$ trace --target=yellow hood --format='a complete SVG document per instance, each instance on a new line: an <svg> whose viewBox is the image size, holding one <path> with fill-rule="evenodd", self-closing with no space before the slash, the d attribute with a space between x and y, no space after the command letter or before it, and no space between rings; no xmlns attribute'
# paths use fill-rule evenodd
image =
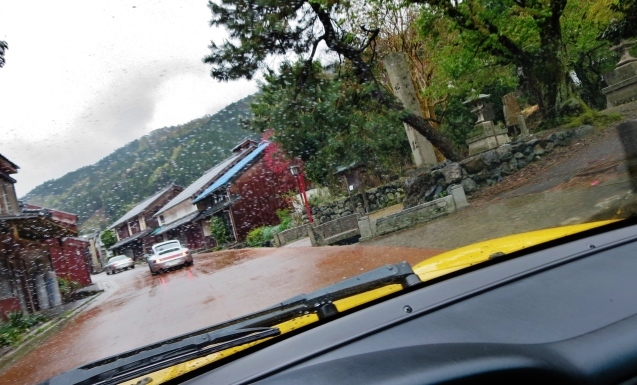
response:
<svg viewBox="0 0 637 385"><path fill-rule="evenodd" d="M566 236L615 222L617 220L610 220L552 228L507 236L473 244L449 251L428 259L416 265L413 269L422 281L430 280L475 264L489 260L490 256L501 253L506 254Z"/></svg>

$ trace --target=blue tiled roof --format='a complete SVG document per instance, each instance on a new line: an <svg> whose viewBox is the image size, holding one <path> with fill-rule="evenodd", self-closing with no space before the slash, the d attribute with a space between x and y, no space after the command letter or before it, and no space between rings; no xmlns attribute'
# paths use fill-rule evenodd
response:
<svg viewBox="0 0 637 385"><path fill-rule="evenodd" d="M264 141L252 152L236 164L214 183L202 193L194 199L192 203L194 204L203 199L218 189L226 184L247 165L258 156L269 146L270 142Z"/></svg>
<svg viewBox="0 0 637 385"><path fill-rule="evenodd" d="M214 180L225 170L240 159L244 154L246 152L238 152L232 154L232 155L204 173L205 174L188 186L180 193L155 213L154 216L157 217L175 206L191 198L198 191Z"/></svg>

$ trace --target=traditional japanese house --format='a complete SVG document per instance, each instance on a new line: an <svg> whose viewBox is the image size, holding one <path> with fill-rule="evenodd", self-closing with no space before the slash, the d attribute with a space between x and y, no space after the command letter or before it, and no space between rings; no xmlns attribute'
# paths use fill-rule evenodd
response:
<svg viewBox="0 0 637 385"><path fill-rule="evenodd" d="M10 175L16 174L19 167L0 154L0 318L17 311L32 312L49 308L61 304L61 298L58 286L58 277L77 282L83 286L89 285L91 280L86 260L86 251L88 243L73 237L77 235L77 215L57 210L31 205L21 205L16 196L15 187L16 180Z"/></svg>
<svg viewBox="0 0 637 385"><path fill-rule="evenodd" d="M117 242L108 248L116 255L126 255L131 258L136 260L144 255L152 252L151 248L153 244L161 241L163 239L150 234L159 227L158 219L153 215L165 205L184 190L183 187L171 184L135 206L120 218L110 225L109 229L115 231L117 238Z"/></svg>
<svg viewBox="0 0 637 385"><path fill-rule="evenodd" d="M256 149L258 144L250 139L245 139L233 148L230 156L207 171L198 179L190 185L158 211L155 215L161 225L151 234L163 237L164 240L177 239L184 245L193 250L211 247L216 243L210 238L208 228L203 228L200 219L200 211L191 201L207 188L212 185L230 169Z"/></svg>
<svg viewBox="0 0 637 385"><path fill-rule="evenodd" d="M265 151L270 145L268 141L263 141L209 187L196 196L193 202L197 207L200 214L195 218L200 222L205 234L209 235L209 221L212 216L219 216L224 219L231 232L233 238L237 241L243 241L250 230L260 226L278 224L277 210L289 209L289 202L282 196L294 189L294 180L290 172L276 173L268 167L264 159Z"/></svg>

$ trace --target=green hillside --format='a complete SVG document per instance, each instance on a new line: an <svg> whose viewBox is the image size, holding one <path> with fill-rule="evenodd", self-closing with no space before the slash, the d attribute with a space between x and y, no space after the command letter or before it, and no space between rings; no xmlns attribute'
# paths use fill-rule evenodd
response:
<svg viewBox="0 0 637 385"><path fill-rule="evenodd" d="M158 129L139 139L132 141L96 163L71 172L60 178L45 182L33 189L22 198L26 202L46 207L54 208L78 214L80 218L80 224L90 219L90 228L103 227L122 215L139 202L172 182L185 187L198 178L207 170L220 161L230 155L230 149L245 137L255 137L254 133L241 127L240 119L249 115L250 96L228 106L214 115L199 118L182 125ZM83 231L91 230L84 226Z"/></svg>

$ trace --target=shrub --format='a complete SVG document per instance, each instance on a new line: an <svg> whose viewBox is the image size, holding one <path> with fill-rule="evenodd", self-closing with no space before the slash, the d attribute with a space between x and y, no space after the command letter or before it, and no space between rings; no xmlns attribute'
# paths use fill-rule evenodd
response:
<svg viewBox="0 0 637 385"><path fill-rule="evenodd" d="M273 240L274 236L274 227L268 226L262 226L254 229L249 232L246 238L246 242L248 246L253 247L261 247L265 242Z"/></svg>
<svg viewBox="0 0 637 385"><path fill-rule="evenodd" d="M288 229L292 227L293 225L293 219L289 210L277 210L276 213L280 221L279 225L275 227L275 232L280 232Z"/></svg>
<svg viewBox="0 0 637 385"><path fill-rule="evenodd" d="M274 234L299 225L293 216L295 214L287 210L277 210L276 213L280 221L279 225L273 226L261 226L254 229L249 232L246 238L246 244L251 247L261 247L265 243L274 239Z"/></svg>
<svg viewBox="0 0 637 385"><path fill-rule="evenodd" d="M74 291L81 287L80 283L75 281L59 277L58 280L58 284L60 291L61 296L63 297L65 301L68 301L71 297Z"/></svg>
<svg viewBox="0 0 637 385"><path fill-rule="evenodd" d="M46 321L47 319L44 315L40 314L25 315L20 312L15 312L8 314L8 319L9 320L0 324L0 346L6 346L17 343L21 340L23 334L29 331L33 327Z"/></svg>
<svg viewBox="0 0 637 385"><path fill-rule="evenodd" d="M327 188L318 188L316 193L312 194L308 199L310 207L316 207L333 201L336 198L332 196Z"/></svg>
<svg viewBox="0 0 637 385"><path fill-rule="evenodd" d="M114 231L112 230L105 230L100 236L100 240L101 240L105 248L108 248L117 242L117 238Z"/></svg>
<svg viewBox="0 0 637 385"><path fill-rule="evenodd" d="M217 216L213 216L210 221L209 228L212 236L215 240L218 246L222 246L228 242L228 230L225 222L222 217Z"/></svg>
<svg viewBox="0 0 637 385"><path fill-rule="evenodd" d="M45 321L46 321L46 317L41 314L37 314L25 315L20 312L9 313L9 323L12 327L25 330Z"/></svg>
<svg viewBox="0 0 637 385"><path fill-rule="evenodd" d="M621 120L622 116L618 114L610 114L600 113L592 109L588 109L578 116L567 119L565 126L568 128L573 128L578 127L584 125L591 125L597 128L603 127L608 125L619 120Z"/></svg>
<svg viewBox="0 0 637 385"><path fill-rule="evenodd" d="M21 337L22 333L19 329L11 327L8 323L4 323L0 325L0 346L4 347L15 343L19 341Z"/></svg>

